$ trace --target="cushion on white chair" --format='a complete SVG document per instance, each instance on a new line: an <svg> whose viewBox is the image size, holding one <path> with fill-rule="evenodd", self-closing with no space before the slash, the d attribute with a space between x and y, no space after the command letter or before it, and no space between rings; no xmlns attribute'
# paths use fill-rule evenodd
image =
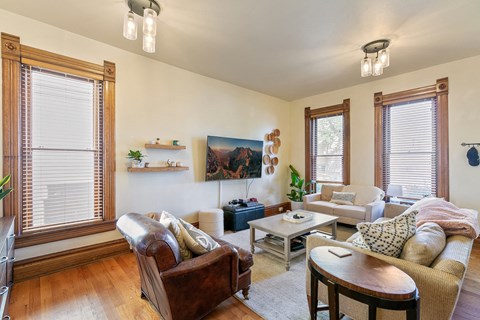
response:
<svg viewBox="0 0 480 320"><path fill-rule="evenodd" d="M373 186L352 185L348 185L343 188L342 192L352 192L356 193L355 199L354 201L354 205L358 205L363 206L375 201L378 201L383 199L385 195L385 192L377 187Z"/></svg>

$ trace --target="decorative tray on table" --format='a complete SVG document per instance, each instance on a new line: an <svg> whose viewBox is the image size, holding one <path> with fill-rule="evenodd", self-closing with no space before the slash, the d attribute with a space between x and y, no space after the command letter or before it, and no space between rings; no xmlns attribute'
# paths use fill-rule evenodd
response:
<svg viewBox="0 0 480 320"><path fill-rule="evenodd" d="M296 211L290 211L283 215L283 220L293 223L302 223L313 219L313 214L311 213L299 210L294 210Z"/></svg>

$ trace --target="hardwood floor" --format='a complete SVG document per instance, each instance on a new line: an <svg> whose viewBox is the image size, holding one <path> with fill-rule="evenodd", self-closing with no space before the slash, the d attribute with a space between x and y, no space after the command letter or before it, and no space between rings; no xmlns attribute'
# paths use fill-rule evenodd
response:
<svg viewBox="0 0 480 320"><path fill-rule="evenodd" d="M9 313L13 319L30 319L34 320L49 319L66 319L70 320L99 319L136 319L140 320L155 319L160 319L159 315L149 302L140 298L140 282L134 254L125 254L76 268L66 270L38 278L16 283L13 288L9 308ZM239 301L232 297L221 304L205 319L214 320L256 320L261 318Z"/></svg>
<svg viewBox="0 0 480 320"><path fill-rule="evenodd" d="M54 274L14 284L9 307L9 313L13 319L33 319L37 320L46 319L66 319L70 320L97 319L135 319L139 320L160 319L159 315L147 301L139 298L139 277L135 259L132 253L118 256L80 267L66 270ZM480 243L475 242L468 269L454 316L453 320L470 320L477 319L480 312L480 250ZM236 299L232 297L224 302L204 319L210 320L257 320L261 318Z"/></svg>

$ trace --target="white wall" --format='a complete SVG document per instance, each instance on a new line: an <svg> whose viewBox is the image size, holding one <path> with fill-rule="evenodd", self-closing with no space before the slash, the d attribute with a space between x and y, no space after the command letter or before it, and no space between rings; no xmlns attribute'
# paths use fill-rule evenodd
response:
<svg viewBox="0 0 480 320"><path fill-rule="evenodd" d="M373 184L374 176L373 123L373 93L380 91L390 93L433 84L438 78L449 77L450 175L451 200L460 206L480 209L477 197L480 178L480 167L469 167L465 155L468 148L460 147L461 142L480 142L480 113L477 99L480 89L474 80L480 71L480 56L388 78L388 68L383 77L376 81L298 100L290 103L190 72L109 46L0 9L0 31L20 36L22 44L100 64L105 60L115 62L117 67L116 100L116 190L117 217L129 211L144 213L150 211L167 210L190 221L197 221L196 213L198 209L217 206L231 199L245 197L245 181L228 181L222 183L223 196L219 200L219 182L204 182L206 135L214 135L263 140L264 134L278 127L281 131L280 163L275 174L255 181L250 189L250 196L254 196L267 205L285 201L288 183L288 163L294 164L300 171L304 172L304 107L316 108L341 103L344 98L351 98L351 183L356 184ZM185 151L148 150L148 161L154 165L169 158L182 161L192 169L186 172L160 173L128 173L126 154L129 149L143 149L144 142L157 137L165 141L178 139L188 147ZM105 233L21 249L16 252L18 260L119 238L118 231Z"/></svg>
<svg viewBox="0 0 480 320"><path fill-rule="evenodd" d="M306 98L292 102L291 115L291 122L292 130L291 141L296 143L291 143L291 162L304 172L304 108L308 106L313 109L341 103L346 98L351 98L351 184L374 184L374 115L373 96L375 92L391 93L434 84L436 80L445 77L449 77L449 148L450 170L450 200L458 206L480 210L479 190L480 182L480 167L470 167L466 158L467 148L459 145L463 142L480 142L480 108L479 104L480 88L477 81L480 70L480 56L470 58L440 65L390 78L385 78L388 74L388 68L384 73L384 77L376 81Z"/></svg>
<svg viewBox="0 0 480 320"><path fill-rule="evenodd" d="M222 199L219 199L219 182L204 182L207 135L214 135L250 139L263 140L265 134L276 128L281 130L282 146L279 153L280 163L275 174L269 177L264 173L262 178L254 181L249 194L256 197L266 205L278 203L286 200L288 174L289 126L289 103L282 100L196 74L113 47L6 11L0 10L0 31L19 36L23 44L99 64L106 60L116 63L116 217L131 211L142 213L165 210L190 221L197 221L197 211L202 208L215 207L232 199L245 197L245 181L226 181L222 183ZM188 148L184 151L147 150L148 160L154 166L168 159L179 160L190 167L190 171L162 173L127 173L128 160L124 157L130 148L145 151L143 147L146 142L157 137L166 142L177 139ZM109 240L121 237L117 231L16 250L17 260ZM160 51L162 43L156 45Z"/></svg>

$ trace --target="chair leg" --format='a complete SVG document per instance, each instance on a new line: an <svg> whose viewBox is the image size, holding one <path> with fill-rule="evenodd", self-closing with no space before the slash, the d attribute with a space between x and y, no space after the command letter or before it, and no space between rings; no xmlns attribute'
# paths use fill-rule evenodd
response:
<svg viewBox="0 0 480 320"><path fill-rule="evenodd" d="M242 293L245 300L249 300L249 290L250 286L249 286L246 288L242 289Z"/></svg>

